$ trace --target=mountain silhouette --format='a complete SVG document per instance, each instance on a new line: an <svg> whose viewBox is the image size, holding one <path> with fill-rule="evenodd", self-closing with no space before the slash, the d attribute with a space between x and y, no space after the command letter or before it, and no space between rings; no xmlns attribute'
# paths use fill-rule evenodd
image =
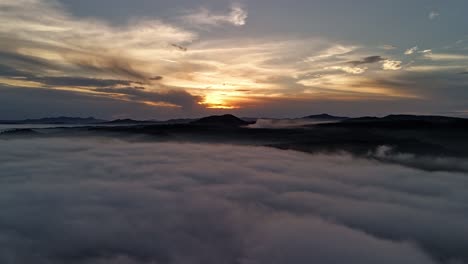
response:
<svg viewBox="0 0 468 264"><path fill-rule="evenodd" d="M468 128L468 119L463 118L440 116L431 116L409 115L390 115L383 117L366 117L352 118L344 120L339 123L335 124L335 126L362 127L366 127L371 128L375 127L388 128L398 128L402 129L415 128L438 128L442 127L449 128L449 127L456 128Z"/></svg>
<svg viewBox="0 0 468 264"><path fill-rule="evenodd" d="M324 113L325 114L312 115L304 117L303 118L303 119L307 119L324 120L336 120L336 121L348 119L348 117L345 117L335 116Z"/></svg>
<svg viewBox="0 0 468 264"><path fill-rule="evenodd" d="M149 124L158 122L156 121L145 121L129 119L116 119L116 120L105 122L101 124L116 124L114 125L123 124Z"/></svg>
<svg viewBox="0 0 468 264"><path fill-rule="evenodd" d="M191 124L196 125L221 126L225 126L236 127L248 125L253 123L255 122L248 122L241 119L233 115L227 114L228 115L215 116L211 116L207 117L191 122Z"/></svg>

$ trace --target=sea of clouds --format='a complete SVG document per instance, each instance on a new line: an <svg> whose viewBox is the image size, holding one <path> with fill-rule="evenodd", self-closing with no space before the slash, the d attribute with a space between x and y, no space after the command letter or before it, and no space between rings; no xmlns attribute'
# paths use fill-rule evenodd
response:
<svg viewBox="0 0 468 264"><path fill-rule="evenodd" d="M128 142L110 139L32 139L0 140L0 264L63 264L153 264L170 263L179 264L204 263L229 264L322 263L409 263L468 263L468 177L466 173L424 171L372 160L358 159L348 155L316 155L258 147L199 144Z"/></svg>
<svg viewBox="0 0 468 264"><path fill-rule="evenodd" d="M328 120L330 121L325 120L321 120L304 118L305 119L258 119L255 124L252 124L248 126L249 128L264 129L275 129L294 128L301 127L309 125L323 124L328 123L334 123L338 121L336 121Z"/></svg>

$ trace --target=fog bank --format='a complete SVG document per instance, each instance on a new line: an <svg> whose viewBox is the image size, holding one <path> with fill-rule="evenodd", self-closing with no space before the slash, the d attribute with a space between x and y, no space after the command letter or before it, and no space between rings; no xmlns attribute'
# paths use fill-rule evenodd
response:
<svg viewBox="0 0 468 264"><path fill-rule="evenodd" d="M156 143L132 143L102 138L98 139L45 139L1 141L0 166L0 263L53 263L99 264L104 263L134 264L165 263L237 263L241 264L276 263L467 263L468 227L468 179L466 173L430 172L370 160L356 159L347 155L316 155L258 147L198 144Z"/></svg>

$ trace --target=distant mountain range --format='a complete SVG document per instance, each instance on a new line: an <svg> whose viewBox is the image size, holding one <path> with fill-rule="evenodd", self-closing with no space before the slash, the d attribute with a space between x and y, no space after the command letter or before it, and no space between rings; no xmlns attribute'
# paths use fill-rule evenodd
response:
<svg viewBox="0 0 468 264"><path fill-rule="evenodd" d="M419 121L442 122L451 122L465 120L465 121L468 119L455 117L437 116L415 115L389 115L381 118L377 117L367 117L351 118L346 121L349 122L379 122L400 121Z"/></svg>
<svg viewBox="0 0 468 264"><path fill-rule="evenodd" d="M80 125L137 125L164 124L187 124L198 125L221 126L244 126L253 124L258 120L255 118L239 118L233 115L223 115L219 116L211 116L198 119L173 119L165 121L147 120L121 119L117 119L112 121L93 118L93 117L84 118L78 117L52 117L36 119L12 120L0 120L0 124L44 124L67 125L71 125L75 124ZM403 125L419 125L433 123L459 124L468 122L468 119L452 117L438 116L401 115L391 115L384 117L364 117L352 118L339 116L335 116L327 114L318 114L290 120L299 120L304 119L322 121L335 121L334 124L344 125L359 126L371 125L374 126L382 126L394 124Z"/></svg>
<svg viewBox="0 0 468 264"><path fill-rule="evenodd" d="M108 125L117 124L127 125L136 124L149 124L157 122L158 121L144 121L129 119L118 119L111 121L101 122L101 124L110 124Z"/></svg>
<svg viewBox="0 0 468 264"><path fill-rule="evenodd" d="M75 117L50 117L46 118L35 119L13 120L0 120L0 124L58 124L56 125L63 124L96 124L100 123L107 122L106 120L96 119L92 117L85 118Z"/></svg>
<svg viewBox="0 0 468 264"><path fill-rule="evenodd" d="M338 123L332 124L330 125L345 126L375 127L385 127L406 128L410 128L415 127L419 128L443 125L448 126L464 127L468 127L468 119L464 118L437 116L406 115L389 115L381 118L377 117L368 117L352 118L344 120Z"/></svg>
<svg viewBox="0 0 468 264"><path fill-rule="evenodd" d="M14 120L0 120L0 124L14 125L25 124L37 125L41 124L52 125L118 125L157 124L173 124L188 123L193 121L197 119L173 119L166 121L143 120L125 119L118 119L110 121L108 120L98 119L91 117L86 118L74 117L49 117L47 118L34 119Z"/></svg>
<svg viewBox="0 0 468 264"><path fill-rule="evenodd" d="M349 119L349 117L345 117L335 116L327 114L320 114L316 115L312 115L304 117L302 118L305 119L312 119L316 120L331 121L336 121Z"/></svg>
<svg viewBox="0 0 468 264"><path fill-rule="evenodd" d="M104 122L91 118L60 118L29 120L21 121L35 124L42 122L61 124L73 122L82 124L85 122L90 125L65 127L61 129L49 128L14 128L0 131L0 139L41 137L90 136L114 137L125 140L142 139L151 141L178 142L205 142L227 144L246 144L258 146L265 146L311 153L350 153L359 157L380 159L375 152L384 146L391 149L395 153L403 153L430 160L441 156L468 159L468 119L438 116L396 115L391 115L384 117L371 117L349 118L341 120L336 117L322 114L312 116L312 122L304 122L305 118L273 120L273 126L268 126L268 120L259 119L256 124L251 126L255 121L250 122L232 115L212 116L194 120L189 119L161 121L138 121L130 119L124 119ZM453 163L432 164L416 161L412 163L403 163L409 166L429 170L439 170L468 172L468 168L463 165L459 166ZM300 123L296 126L282 126L275 122L285 122ZM123 124L121 125L105 125L107 124Z"/></svg>

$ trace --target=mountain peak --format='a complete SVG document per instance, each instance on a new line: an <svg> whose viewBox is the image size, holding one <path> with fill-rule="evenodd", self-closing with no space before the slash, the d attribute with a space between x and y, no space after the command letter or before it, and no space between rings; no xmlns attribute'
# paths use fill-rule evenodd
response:
<svg viewBox="0 0 468 264"><path fill-rule="evenodd" d="M235 116L230 114L225 114L227 115L215 116L211 116L202 118L193 122L192 123L192 124L199 125L222 126L242 126L251 124L251 122L248 122L241 119Z"/></svg>

